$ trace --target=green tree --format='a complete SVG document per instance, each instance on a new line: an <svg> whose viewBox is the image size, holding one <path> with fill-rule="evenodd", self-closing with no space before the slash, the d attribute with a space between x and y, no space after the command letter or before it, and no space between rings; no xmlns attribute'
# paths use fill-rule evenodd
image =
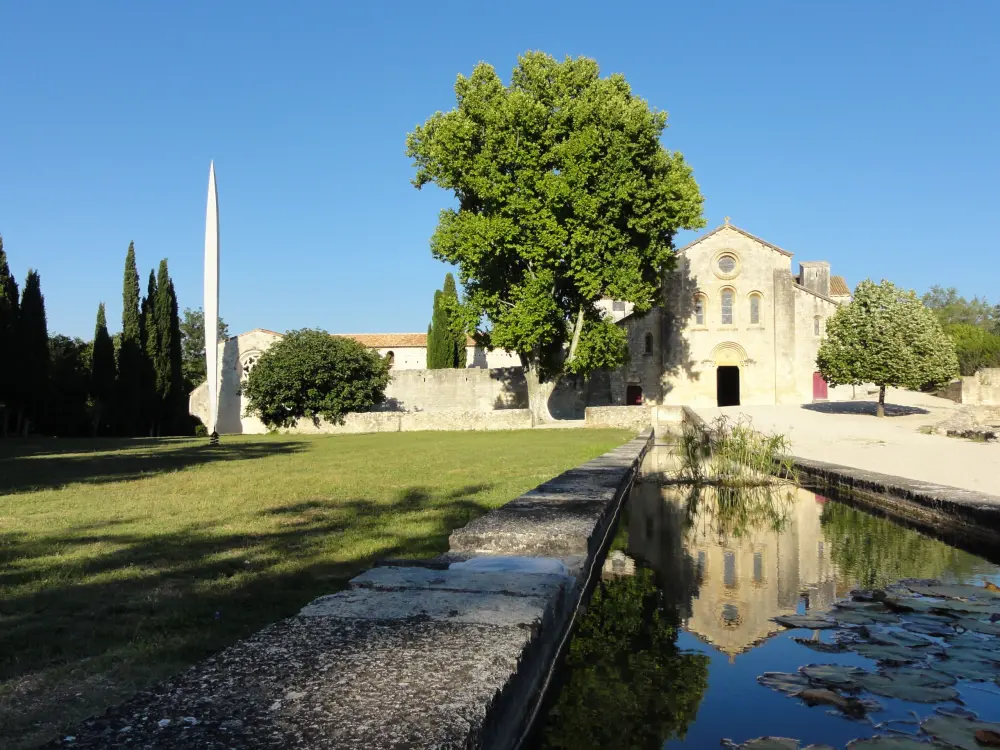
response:
<svg viewBox="0 0 1000 750"><path fill-rule="evenodd" d="M113 405L116 378L114 348L112 340L107 329L105 307L104 303L100 303L98 308L90 367L89 390L92 406L92 420L91 427L93 435L108 435L113 426L110 421L113 413Z"/></svg>
<svg viewBox="0 0 1000 750"><path fill-rule="evenodd" d="M188 391L185 387L183 371L183 360L178 301L173 281L168 276L167 293L169 304L169 346L168 350L169 362L171 402L170 414L172 434L188 434L190 421L189 417L188 396Z"/></svg>
<svg viewBox="0 0 1000 750"><path fill-rule="evenodd" d="M40 277L37 271L29 270L22 293L18 328L20 341L18 366L21 415L19 425L24 434L28 434L32 427L40 427L44 418L49 388L49 371L50 357L45 306L40 284Z"/></svg>
<svg viewBox="0 0 1000 750"><path fill-rule="evenodd" d="M430 246L435 257L457 266L465 297L460 316L463 331L475 331L483 345L517 353L525 365L533 416L537 421L549 418L541 383L566 370L585 375L595 367L618 367L628 355L625 333L599 313L596 304L603 296L631 302L640 315L660 300L662 272L673 263L675 232L703 226L701 193L682 155L666 151L659 142L668 117L633 95L623 75L600 78L597 62L584 58L558 61L540 52L522 55L507 87L491 66L480 62L469 77L459 76L455 85L456 107L447 113L436 113L407 137L407 152L416 166L415 187L432 184L453 192L459 205L442 211ZM595 336L618 341L616 347L593 347L608 356L578 359L578 349Z"/></svg>
<svg viewBox="0 0 1000 750"><path fill-rule="evenodd" d="M140 322L140 339L142 347L140 382L141 402L141 420L143 432L150 435L156 434L159 420L160 402L156 380L156 364L158 360L159 342L156 315L157 283L155 271L151 270L147 282L147 292L141 303Z"/></svg>
<svg viewBox="0 0 1000 750"><path fill-rule="evenodd" d="M465 368L467 364L467 352L466 345L467 333L463 323L461 312L461 303L457 291L455 280L453 274L449 272L446 276L442 290L442 306L448 321L448 336L452 343L452 367Z"/></svg>
<svg viewBox="0 0 1000 750"><path fill-rule="evenodd" d="M19 288L10 270L8 260L4 250L2 236L0 236L0 435L6 436L9 424L17 410L18 373L16 364L19 360L19 338L17 330L17 322L19 310Z"/></svg>
<svg viewBox="0 0 1000 750"><path fill-rule="evenodd" d="M390 378L388 364L376 353L350 339L332 336L323 330L303 329L288 333L263 353L242 386L242 392L247 399L247 414L256 414L267 425L273 428L294 426L299 419L309 418L317 425L322 417L333 423L342 424L346 413L367 411L384 400L384 392Z"/></svg>
<svg viewBox="0 0 1000 750"><path fill-rule="evenodd" d="M955 287L945 288L935 285L922 298L923 304L934 312L943 327L962 324L976 326L992 332L1000 322L1000 306L991 306L987 300L977 297L967 300L959 294Z"/></svg>
<svg viewBox="0 0 1000 750"><path fill-rule="evenodd" d="M878 286L868 279L858 285L851 303L840 307L827 323L826 336L820 347L817 358L818 369L826 380L833 385L872 383L880 387L877 416L884 417L885 388L889 386L917 389L944 385L958 375L958 362L952 341L944 332L934 314L921 303L914 292L902 290L884 279Z"/></svg>
<svg viewBox="0 0 1000 750"><path fill-rule="evenodd" d="M206 379L206 364L204 314L201 308L194 309L184 308L183 319L179 321L182 356L182 370L187 394ZM218 335L220 340L225 340L229 336L227 324L219 317L218 322Z"/></svg>
<svg viewBox="0 0 1000 750"><path fill-rule="evenodd" d="M981 326L967 323L957 323L943 327L954 343L958 360L961 375L974 375L979 369L1000 367L1000 336Z"/></svg>
<svg viewBox="0 0 1000 750"><path fill-rule="evenodd" d="M92 417L89 408L90 373L92 354L91 344L80 339L57 334L48 339L50 387L47 394L47 403L42 428L45 433L62 437L78 437L90 434Z"/></svg>
<svg viewBox="0 0 1000 750"><path fill-rule="evenodd" d="M146 400L143 391L144 350L145 346L141 321L139 279L136 263L134 243L130 242L126 258L123 282L122 328L118 353L118 378L115 403L118 428L124 435L136 435L144 431L143 413Z"/></svg>
<svg viewBox="0 0 1000 750"><path fill-rule="evenodd" d="M155 338L155 350L150 353L155 380L156 434L170 434L174 428L175 406L174 377L172 355L175 345L172 339L175 328L172 321L172 314L175 310L175 303L172 298L167 259L160 262L156 280L156 296L152 307L156 333L148 332L148 338Z"/></svg>
<svg viewBox="0 0 1000 750"><path fill-rule="evenodd" d="M454 348L449 326L449 319L445 307L441 290L436 290L434 296L432 320L427 343L427 369L444 369L454 367Z"/></svg>

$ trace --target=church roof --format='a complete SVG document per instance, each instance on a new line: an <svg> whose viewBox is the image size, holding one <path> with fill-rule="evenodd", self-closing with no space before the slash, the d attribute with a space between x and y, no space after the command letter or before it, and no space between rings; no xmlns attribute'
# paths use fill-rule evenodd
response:
<svg viewBox="0 0 1000 750"><path fill-rule="evenodd" d="M427 348L427 333L375 333L373 334L332 334L346 338L350 338L367 347L379 349L386 348ZM471 337L467 337L467 346L475 346L475 342Z"/></svg>
<svg viewBox="0 0 1000 750"><path fill-rule="evenodd" d="M714 235L723 230L728 229L735 231L740 234L788 257L792 257L793 253L787 251L752 234L736 226L731 224L727 222L719 226L679 249L678 252L683 252L704 240Z"/></svg>
<svg viewBox="0 0 1000 750"><path fill-rule="evenodd" d="M830 294L832 297L845 296L850 296L851 292L844 277L840 276L830 276Z"/></svg>

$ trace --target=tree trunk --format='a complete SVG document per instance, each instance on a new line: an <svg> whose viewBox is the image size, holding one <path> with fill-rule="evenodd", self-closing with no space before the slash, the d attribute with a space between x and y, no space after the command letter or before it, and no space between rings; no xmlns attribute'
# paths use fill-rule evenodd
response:
<svg viewBox="0 0 1000 750"><path fill-rule="evenodd" d="M877 408L877 417L881 418L885 416L885 399L886 385L880 386L879 397Z"/></svg>
<svg viewBox="0 0 1000 750"><path fill-rule="evenodd" d="M548 400L554 389L556 383L552 381L544 383L540 382L537 364L523 368L527 385L528 397L528 405L532 420L532 427L554 421L548 407Z"/></svg>

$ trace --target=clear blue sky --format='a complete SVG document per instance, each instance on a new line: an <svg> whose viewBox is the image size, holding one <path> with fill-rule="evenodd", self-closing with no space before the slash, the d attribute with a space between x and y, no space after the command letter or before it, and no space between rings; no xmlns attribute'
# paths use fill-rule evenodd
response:
<svg viewBox="0 0 1000 750"><path fill-rule="evenodd" d="M182 306L199 306L208 160L215 158L219 181L222 242L221 313L232 329L322 327L333 332L425 331L433 293L447 269L429 256L428 239L448 196L435 189L416 191L404 149L405 134L436 110L453 107L453 79L484 59L507 78L521 51L596 57L605 73L623 72L636 93L671 115L664 145L685 154L706 197L705 214L711 227L730 214L734 223L795 253L797 260L828 259L853 287L863 277L886 277L921 292L936 282L1000 302L1000 248L994 234L1000 199L1000 13L999 1L762 2L542 3L126 2L35 2L0 0L0 231L19 282L29 267L40 269L51 331L90 338L98 301L107 301L111 328L119 329L122 268L128 241L135 240L144 288L147 270L168 256Z"/></svg>

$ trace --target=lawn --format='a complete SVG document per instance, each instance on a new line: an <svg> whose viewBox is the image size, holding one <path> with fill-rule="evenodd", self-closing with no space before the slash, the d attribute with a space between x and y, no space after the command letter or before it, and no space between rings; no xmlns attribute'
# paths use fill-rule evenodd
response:
<svg viewBox="0 0 1000 750"><path fill-rule="evenodd" d="M312 598L335 591L378 558L431 556L446 551L449 532L551 477L625 441L631 434L613 430L541 430L487 433L406 433L327 437L277 436L227 437L214 449L203 440L0 440L0 747L29 747L120 700L280 618L291 615Z"/></svg>

